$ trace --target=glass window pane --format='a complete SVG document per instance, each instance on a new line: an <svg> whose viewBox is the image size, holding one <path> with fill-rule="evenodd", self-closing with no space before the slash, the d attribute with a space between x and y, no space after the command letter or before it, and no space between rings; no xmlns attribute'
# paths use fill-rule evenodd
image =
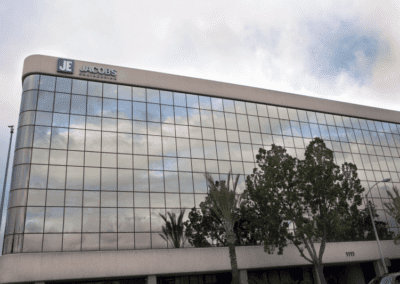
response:
<svg viewBox="0 0 400 284"><path fill-rule="evenodd" d="M239 101L235 101L235 107L236 113L245 114L247 114L246 109L245 102Z"/></svg>
<svg viewBox="0 0 400 284"><path fill-rule="evenodd" d="M62 243L62 234L44 234L43 245L43 251L46 252L57 251L61 251Z"/></svg>
<svg viewBox="0 0 400 284"><path fill-rule="evenodd" d="M39 89L49 91L54 91L55 89L55 80L56 78L52 76L41 75L40 78L40 82Z"/></svg>
<svg viewBox="0 0 400 284"><path fill-rule="evenodd" d="M102 83L94 82L88 82L88 95L91 96L101 97L102 95Z"/></svg>
<svg viewBox="0 0 400 284"><path fill-rule="evenodd" d="M176 172L164 172L165 186L165 191L168 192L179 192L178 175L178 173Z"/></svg>
<svg viewBox="0 0 400 284"><path fill-rule="evenodd" d="M44 190L36 190L30 189L28 194L28 198L27 205L30 206L44 206L45 204L46 191Z"/></svg>
<svg viewBox="0 0 400 284"><path fill-rule="evenodd" d="M44 164L48 164L49 160L49 150L45 149L33 149L32 159L32 163ZM28 160L27 162L29 162Z"/></svg>
<svg viewBox="0 0 400 284"><path fill-rule="evenodd" d="M118 85L118 99L128 100L132 100L131 87L128 86Z"/></svg>
<svg viewBox="0 0 400 284"><path fill-rule="evenodd" d="M23 84L23 91L34 89L38 89L39 85L39 81L40 75L30 75L24 79Z"/></svg>
<svg viewBox="0 0 400 284"><path fill-rule="evenodd" d="M117 173L116 169L104 169L104 167L101 171L101 189L103 190L112 191L116 191L117 189Z"/></svg>
<svg viewBox="0 0 400 284"><path fill-rule="evenodd" d="M101 232L117 232L117 208L101 208Z"/></svg>
<svg viewBox="0 0 400 284"><path fill-rule="evenodd" d="M180 172L179 174L180 192L183 193L193 193L193 182L192 173L188 173Z"/></svg>
<svg viewBox="0 0 400 284"><path fill-rule="evenodd" d="M102 132L102 151L107 152L117 152L117 133L107 132Z"/></svg>
<svg viewBox="0 0 400 284"><path fill-rule="evenodd" d="M87 108L87 114L93 116L101 116L102 112L102 98L88 97Z"/></svg>
<svg viewBox="0 0 400 284"><path fill-rule="evenodd" d="M85 190L100 190L100 169L98 168L91 168L85 167L85 174L84 178L85 180L84 182Z"/></svg>
<svg viewBox="0 0 400 284"><path fill-rule="evenodd" d="M47 207L46 209L45 222L45 227L44 231L46 232L55 233L59 232L60 234L62 231L63 226L64 208L62 207Z"/></svg>
<svg viewBox="0 0 400 284"><path fill-rule="evenodd" d="M150 231L150 213L149 209L135 209L135 231L138 232L146 232Z"/></svg>
<svg viewBox="0 0 400 284"><path fill-rule="evenodd" d="M200 115L200 113L198 109L196 109L188 108L187 111L188 111L189 125L200 126L201 126Z"/></svg>
<svg viewBox="0 0 400 284"><path fill-rule="evenodd" d="M69 151L68 154L68 165L79 166L83 166L84 164L83 165L84 152L76 151Z"/></svg>
<svg viewBox="0 0 400 284"><path fill-rule="evenodd" d="M117 192L101 192L101 207L117 207Z"/></svg>
<svg viewBox="0 0 400 284"><path fill-rule="evenodd" d="M84 130L70 129L69 132L69 142L68 149L71 150L84 150L84 144L85 132Z"/></svg>
<svg viewBox="0 0 400 284"><path fill-rule="evenodd" d="M149 191L149 182L148 171L140 170L134 170L134 191ZM130 180L130 175L129 178Z"/></svg>
<svg viewBox="0 0 400 284"><path fill-rule="evenodd" d="M23 250L24 254L26 252L41 252L42 250L42 244L43 234L27 234L29 235L24 235Z"/></svg>
<svg viewBox="0 0 400 284"><path fill-rule="evenodd" d="M103 98L103 115L104 117L108 117L117 118L117 100L111 99Z"/></svg>
<svg viewBox="0 0 400 284"><path fill-rule="evenodd" d="M51 148L54 149L67 149L68 135L68 129L66 128L54 128L52 129L51 142Z"/></svg>
<svg viewBox="0 0 400 284"><path fill-rule="evenodd" d="M271 129L273 134L279 135L282 134L281 129L281 127L278 119L270 118Z"/></svg>
<svg viewBox="0 0 400 284"><path fill-rule="evenodd" d="M147 120L150 121L156 122L160 122L161 115L160 112L160 105L156 104L147 104Z"/></svg>
<svg viewBox="0 0 400 284"><path fill-rule="evenodd" d="M28 110L36 110L38 97L38 91L27 91L22 94L20 112L22 112Z"/></svg>
<svg viewBox="0 0 400 284"><path fill-rule="evenodd" d="M47 180L47 176L48 166L46 165L32 165L31 168L30 178L29 187L32 188L46 188Z"/></svg>
<svg viewBox="0 0 400 284"><path fill-rule="evenodd" d="M71 106L71 112L72 114L76 114L85 115L86 113L86 96L72 95Z"/></svg>
<svg viewBox="0 0 400 284"><path fill-rule="evenodd" d="M105 83L103 85L103 97L112 98L117 99L117 85L113 84L109 84Z"/></svg>
<svg viewBox="0 0 400 284"><path fill-rule="evenodd" d="M213 127L212 112L210 111L205 110L201 110L201 122L203 127Z"/></svg>
<svg viewBox="0 0 400 284"><path fill-rule="evenodd" d="M133 208L118 208L118 232L134 232L134 217Z"/></svg>
<svg viewBox="0 0 400 284"><path fill-rule="evenodd" d="M63 237L63 243L62 250L65 251L79 251L81 248L81 234L64 234Z"/></svg>
<svg viewBox="0 0 400 284"><path fill-rule="evenodd" d="M100 192L94 192L84 191L84 197L83 206L86 207L100 207Z"/></svg>
<svg viewBox="0 0 400 284"><path fill-rule="evenodd" d="M55 112L68 113L69 113L70 109L70 107L71 95L62 93L56 93L55 97L54 110Z"/></svg>
<svg viewBox="0 0 400 284"><path fill-rule="evenodd" d="M175 112L175 123L178 124L182 124L187 125L188 123L188 117L187 113L186 108L180 107L176 107L174 108ZM173 124L173 121L172 122Z"/></svg>
<svg viewBox="0 0 400 284"><path fill-rule="evenodd" d="M25 233L43 233L44 217L45 208L43 207L27 207L25 225Z"/></svg>
<svg viewBox="0 0 400 284"><path fill-rule="evenodd" d="M36 116L34 111L28 111L23 113L22 113L19 118L19 121L18 128L25 125L34 125L35 123L35 116ZM42 122L46 123L45 121ZM45 123L44 125L46 125Z"/></svg>
<svg viewBox="0 0 400 284"><path fill-rule="evenodd" d="M64 232L81 232L82 212L82 211L77 208L73 208L71 207L69 208L65 208L64 228Z"/></svg>
<svg viewBox="0 0 400 284"><path fill-rule="evenodd" d="M81 207L82 205L82 191L71 191L67 190L66 192L65 201L65 206L77 206Z"/></svg>
<svg viewBox="0 0 400 284"><path fill-rule="evenodd" d="M133 100L135 101L139 101L146 102L146 96L145 89L143 88L136 87L132 87Z"/></svg>
<svg viewBox="0 0 400 284"><path fill-rule="evenodd" d="M137 102L133 102L133 106L132 119L135 120L146 120L146 104Z"/></svg>
<svg viewBox="0 0 400 284"><path fill-rule="evenodd" d="M86 95L87 93L87 81L83 80L73 79L72 88L72 93L75 94Z"/></svg>
<svg viewBox="0 0 400 284"><path fill-rule="evenodd" d="M200 108L202 109L206 109L210 110L211 108L211 102L210 97L203 96L199 96Z"/></svg>
<svg viewBox="0 0 400 284"><path fill-rule="evenodd" d="M96 233L100 231L100 208L83 208L83 232L92 232Z"/></svg>
<svg viewBox="0 0 400 284"><path fill-rule="evenodd" d="M20 166L15 166L13 171L12 174L12 181L11 188L14 189L23 188L27 188L28 186L28 179L30 166L28 165L18 165Z"/></svg>
<svg viewBox="0 0 400 284"><path fill-rule="evenodd" d="M49 206L64 206L64 199L65 191L63 190L48 190L47 192L46 201L46 205Z"/></svg>
<svg viewBox="0 0 400 284"><path fill-rule="evenodd" d="M68 114L64 114L54 113L53 118L53 124L51 125L58 127L69 127L69 116ZM51 118L52 117L48 118L48 121L51 122ZM49 115L51 115L50 112ZM37 121L36 124L38 124Z"/></svg>
<svg viewBox="0 0 400 284"><path fill-rule="evenodd" d="M194 108L199 108L199 97L200 96L196 95L187 94L187 107Z"/></svg>
<svg viewBox="0 0 400 284"><path fill-rule="evenodd" d="M179 194L167 193L165 194L166 204L166 208L180 208L180 201Z"/></svg>
<svg viewBox="0 0 400 284"><path fill-rule="evenodd" d="M33 147L42 148L49 148L50 144L51 127L43 127L37 126L35 127L35 131L34 138Z"/></svg>
<svg viewBox="0 0 400 284"><path fill-rule="evenodd" d="M166 91L161 90L160 93L161 100L161 104L169 105L173 105L173 97L172 92Z"/></svg>
<svg viewBox="0 0 400 284"><path fill-rule="evenodd" d="M159 104L160 102L159 90L151 89L147 89L147 102L155 103Z"/></svg>
<svg viewBox="0 0 400 284"><path fill-rule="evenodd" d="M148 207L150 206L149 201L149 193L145 193L135 192L134 195L134 207Z"/></svg>
<svg viewBox="0 0 400 284"><path fill-rule="evenodd" d="M36 121L35 123L36 125L51 126L52 122L52 113L41 112L37 112L36 115ZM32 122L31 124L33 124Z"/></svg>
<svg viewBox="0 0 400 284"><path fill-rule="evenodd" d="M82 250L99 250L99 234L97 233L91 233L87 234L82 234Z"/></svg>
<svg viewBox="0 0 400 284"><path fill-rule="evenodd" d="M57 77L56 90L57 92L70 93L71 93L72 80L68 78Z"/></svg>
<svg viewBox="0 0 400 284"><path fill-rule="evenodd" d="M49 166L48 186L48 188L57 189L64 189L65 187L65 183L66 167L64 166Z"/></svg>

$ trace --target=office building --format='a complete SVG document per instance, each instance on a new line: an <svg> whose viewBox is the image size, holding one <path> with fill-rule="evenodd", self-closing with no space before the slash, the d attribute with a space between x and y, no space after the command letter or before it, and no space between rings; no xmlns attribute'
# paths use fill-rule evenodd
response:
<svg viewBox="0 0 400 284"><path fill-rule="evenodd" d="M159 236L163 222L159 215L187 208L185 218L192 207L198 206L208 196L204 172L212 173L216 180L224 180L230 170L241 175L239 186L243 191L245 175L250 174L255 166L255 156L261 146L268 150L273 143L284 146L291 155L302 158L306 147L313 137L321 137L334 152L336 163L340 165L346 161L357 164L359 177L367 190L377 181L390 178L392 182L379 185L372 193L380 220L387 222L396 233L399 226L384 212L382 203L389 201L386 189L400 184L400 113L393 111L256 88L102 64L32 54L25 59L22 77L23 87L3 250L0 260L0 283L10 283L67 281L72 282L86 281L99 282L103 279L128 283L133 279L153 283L175 278L190 283L215 283L221 274L230 270L228 249L223 247L173 249ZM345 264L352 276L362 274L362 263L371 263L379 273L379 253L376 242L328 243L324 258L325 264ZM305 267L310 264L300 257L295 247L288 246L282 256L265 254L262 246L237 247L238 263L243 282L251 271L277 267L282 268ZM390 241L381 241L385 256L393 261L400 258L400 250Z"/></svg>

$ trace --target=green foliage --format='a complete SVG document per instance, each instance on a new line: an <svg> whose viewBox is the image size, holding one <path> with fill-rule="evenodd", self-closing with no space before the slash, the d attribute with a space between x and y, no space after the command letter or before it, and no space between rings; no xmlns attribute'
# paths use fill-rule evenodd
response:
<svg viewBox="0 0 400 284"><path fill-rule="evenodd" d="M275 145L268 151L261 149L256 157L259 168L254 169L253 174L246 179L247 188L245 194L247 198L254 201L255 208L262 216L261 228L265 251L272 254L275 248L279 249L278 254L282 254L288 241L293 242L298 249L302 257L315 265L319 272L319 276L322 282L322 258L327 240L334 234L341 236L351 227L351 222L348 217L353 215L358 211L357 206L361 205L361 194L364 190L357 176L357 168L354 164L345 163L340 167L335 164L333 153L320 138L315 138L307 147L304 160L300 160L287 154L285 149ZM319 254L314 247L314 242L321 242ZM296 230L288 230L290 222L294 224ZM304 249L307 249L309 256L304 255Z"/></svg>
<svg viewBox="0 0 400 284"><path fill-rule="evenodd" d="M164 220L165 224L165 225L162 226L162 234L159 234L162 238L168 242L169 241L172 246L172 247L177 248L183 247L186 241L186 237L184 233L184 227L183 218L185 210L181 210L177 220L175 213L168 212L167 214L170 220L168 220L167 216L160 213L160 217Z"/></svg>
<svg viewBox="0 0 400 284"><path fill-rule="evenodd" d="M398 225L400 225L400 195L398 190L395 186L393 189L394 194L388 190L388 193L391 199L392 200L388 203L384 203L384 206L388 209L386 210L385 210L389 216L390 216L395 220ZM397 234L394 238L394 242L396 245L400 243L400 234Z"/></svg>
<svg viewBox="0 0 400 284"><path fill-rule="evenodd" d="M217 246L227 246L227 245L223 223L215 213L211 209L212 204L211 201L210 196L207 196L205 201L200 203L200 209L192 208L188 215L188 219L185 223L186 231L186 236L190 244L196 247L207 247L211 246L211 240L215 241ZM234 209L235 221L233 229L236 236L236 241L235 245L258 245L261 241L261 236L258 223L260 217L251 205L250 203L244 200L239 208Z"/></svg>
<svg viewBox="0 0 400 284"><path fill-rule="evenodd" d="M374 240L376 239L373 227L371 218L368 207L365 207L364 209L353 212L347 217L351 223L350 227L346 231L342 231L341 234L333 232L329 232L328 235L329 236L328 241L361 241ZM382 221L378 221L379 216L376 211L375 206L370 200L369 204L374 219L379 239L384 240L390 240L394 238L394 234L389 228L387 223Z"/></svg>

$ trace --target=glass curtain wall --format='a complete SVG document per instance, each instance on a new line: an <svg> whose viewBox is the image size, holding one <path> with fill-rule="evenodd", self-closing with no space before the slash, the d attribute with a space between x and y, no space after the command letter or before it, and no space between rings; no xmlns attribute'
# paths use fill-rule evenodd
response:
<svg viewBox="0 0 400 284"><path fill-rule="evenodd" d="M204 172L212 173L215 180L226 179L229 170L241 175L239 189L243 192L245 175L251 174L255 164L255 157L260 147L269 150L273 143L284 146L291 155L302 158L306 147L313 137L321 137L334 152L337 165L347 162L356 163L362 184L367 191L377 181L390 177L392 182L378 185L372 192L380 220L387 222L395 231L397 225L383 210L383 202L389 201L385 187L399 186L400 158L400 125L396 124L261 104L197 95L42 75L31 75L24 80L9 206L3 253L135 249L168 248L168 244L159 236L163 222L158 213L174 212L179 214L180 208L186 208L185 221L191 208L206 200L207 190Z"/></svg>

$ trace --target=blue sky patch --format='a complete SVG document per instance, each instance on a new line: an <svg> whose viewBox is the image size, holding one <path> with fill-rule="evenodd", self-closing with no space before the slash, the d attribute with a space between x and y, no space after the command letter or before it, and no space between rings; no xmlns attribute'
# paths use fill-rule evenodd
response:
<svg viewBox="0 0 400 284"><path fill-rule="evenodd" d="M380 50L384 47L384 43L375 35L364 30L358 26L356 21L352 21L334 20L334 21L323 23L306 23L306 32L311 40L308 50L310 72L320 78L328 79L339 75L344 72L357 81L361 85L365 85L369 83L373 72L372 68L378 57Z"/></svg>

